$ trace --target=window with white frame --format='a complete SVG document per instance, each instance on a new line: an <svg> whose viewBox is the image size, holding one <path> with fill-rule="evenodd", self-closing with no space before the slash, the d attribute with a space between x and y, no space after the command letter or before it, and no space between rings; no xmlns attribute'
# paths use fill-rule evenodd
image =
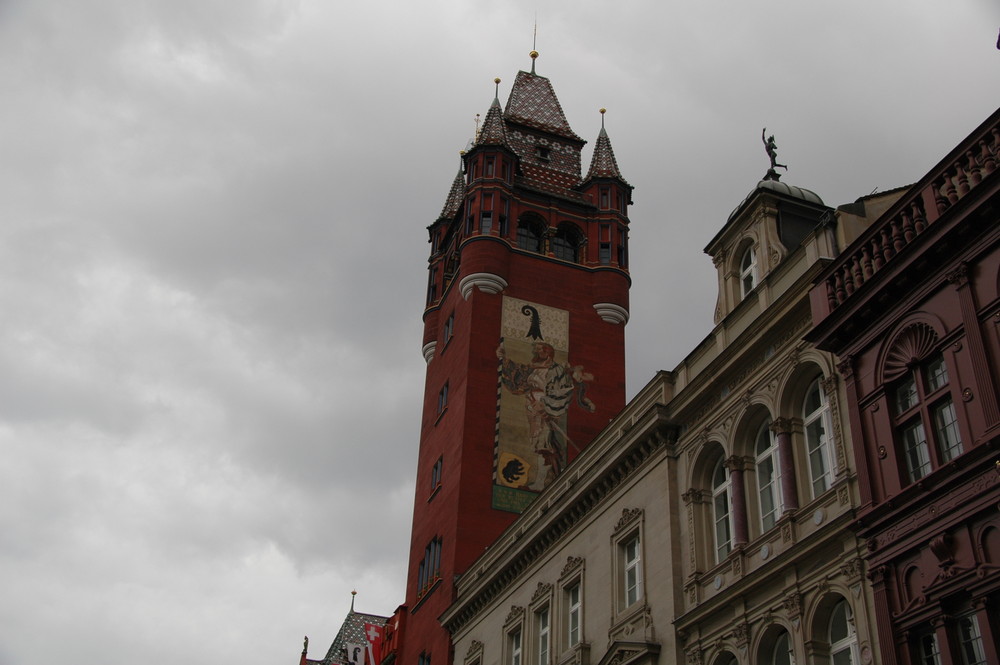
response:
<svg viewBox="0 0 1000 665"><path fill-rule="evenodd" d="M643 595L640 538L638 533L624 541L622 547L623 577L624 607L629 607L636 603Z"/></svg>
<svg viewBox="0 0 1000 665"><path fill-rule="evenodd" d="M761 523L762 531L767 531L773 528L782 511L782 502L780 486L780 472L779 455L775 437L770 427L771 423L769 418L758 428L755 446L755 459Z"/></svg>
<svg viewBox="0 0 1000 665"><path fill-rule="evenodd" d="M897 436L909 481L915 482L962 453L964 449L961 439L956 411L950 394L948 373L943 357L939 354L907 372L896 384L892 393Z"/></svg>
<svg viewBox="0 0 1000 665"><path fill-rule="evenodd" d="M856 654L857 650L857 641L853 615L850 607L846 601L842 599L836 603L831 614L828 633L828 638L830 646L830 659L831 665L856 665L858 662Z"/></svg>
<svg viewBox="0 0 1000 665"><path fill-rule="evenodd" d="M522 661L522 631L519 626L507 634L508 646L508 655L507 662L510 665L521 665Z"/></svg>
<svg viewBox="0 0 1000 665"><path fill-rule="evenodd" d="M927 631L920 634L917 639L917 652L920 665L941 665L940 652L935 632Z"/></svg>
<svg viewBox="0 0 1000 665"><path fill-rule="evenodd" d="M744 252L741 258L740 265L740 292L741 298L745 298L757 285L757 275L756 254L754 249L751 245Z"/></svg>
<svg viewBox="0 0 1000 665"><path fill-rule="evenodd" d="M817 378L809 385L803 405L803 424L807 451L812 497L817 497L831 487L833 466L832 445L829 433L831 429L829 425L829 408L826 395L822 387L821 379Z"/></svg>
<svg viewBox="0 0 1000 665"><path fill-rule="evenodd" d="M957 618L958 628L959 647L963 665L987 665L982 636L976 615L971 613Z"/></svg>
<svg viewBox="0 0 1000 665"><path fill-rule="evenodd" d="M536 644L535 653L537 665L548 665L549 660L551 637L551 620L550 611L548 606L544 606L536 611L534 615L535 619L536 632Z"/></svg>
<svg viewBox="0 0 1000 665"><path fill-rule="evenodd" d="M582 640L582 613L583 607L582 590L580 582L576 581L566 588L564 592L565 596L566 618L566 646L571 648L577 646Z"/></svg>
<svg viewBox="0 0 1000 665"><path fill-rule="evenodd" d="M729 473L722 458L719 458L712 475L712 511L714 526L715 558L718 563L724 560L732 549L732 537L733 531L731 505L731 493Z"/></svg>

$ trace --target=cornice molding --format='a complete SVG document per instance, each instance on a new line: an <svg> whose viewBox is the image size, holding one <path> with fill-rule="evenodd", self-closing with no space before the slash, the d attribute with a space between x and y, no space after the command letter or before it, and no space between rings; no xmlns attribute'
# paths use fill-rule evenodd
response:
<svg viewBox="0 0 1000 665"><path fill-rule="evenodd" d="M629 313L627 309L618 305L611 303L595 303L593 306L599 316L606 322L622 325L627 323L629 319Z"/></svg>
<svg viewBox="0 0 1000 665"><path fill-rule="evenodd" d="M425 363L429 364L431 361L433 359L438 342L436 340L426 343L422 348L422 354L425 360Z"/></svg>
<svg viewBox="0 0 1000 665"><path fill-rule="evenodd" d="M459 286L463 299L468 300L472 292L474 287L485 293L494 294L499 293L508 286L507 281L501 277L497 275L489 273L472 273L461 280Z"/></svg>

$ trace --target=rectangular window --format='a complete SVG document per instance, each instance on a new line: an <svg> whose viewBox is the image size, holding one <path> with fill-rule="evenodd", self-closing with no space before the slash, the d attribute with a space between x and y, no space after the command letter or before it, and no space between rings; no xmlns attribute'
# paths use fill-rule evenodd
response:
<svg viewBox="0 0 1000 665"><path fill-rule="evenodd" d="M912 483L924 477L964 452L960 430L959 415L949 390L949 378L944 357L938 353L908 372L896 384L890 395L894 413L897 441L905 466L906 478Z"/></svg>
<svg viewBox="0 0 1000 665"><path fill-rule="evenodd" d="M900 432L902 440L903 450L906 462L908 475L910 482L915 482L930 473L931 467L927 442L922 422L919 419L903 426Z"/></svg>
<svg viewBox="0 0 1000 665"><path fill-rule="evenodd" d="M485 177L490 178L494 177L494 170L495 158L491 157L485 159Z"/></svg>
<svg viewBox="0 0 1000 665"><path fill-rule="evenodd" d="M958 428L957 416L951 399L947 398L933 408L933 417L938 447L942 463L947 462L962 454L963 448Z"/></svg>
<svg viewBox="0 0 1000 665"><path fill-rule="evenodd" d="M520 628L518 628L508 634L508 649L509 657L508 661L510 665L521 665L522 659L522 633Z"/></svg>
<svg viewBox="0 0 1000 665"><path fill-rule="evenodd" d="M454 332L454 314L451 314L447 319L444 326L442 333L443 341L446 346L453 336Z"/></svg>
<svg viewBox="0 0 1000 665"><path fill-rule="evenodd" d="M983 642L977 618L973 613L958 618L959 642L963 665L987 665Z"/></svg>
<svg viewBox="0 0 1000 665"><path fill-rule="evenodd" d="M418 567L417 590L417 598L421 598L440 577L440 565L442 542L441 537L435 537L425 548L425 554Z"/></svg>
<svg viewBox="0 0 1000 665"><path fill-rule="evenodd" d="M642 577L640 547L640 540L638 534L625 542L622 548L623 554L624 576L624 606L629 607L638 601L642 596Z"/></svg>
<svg viewBox="0 0 1000 665"><path fill-rule="evenodd" d="M537 641L537 647L536 652L538 665L548 665L549 661L550 641L550 615L548 606L536 611Z"/></svg>
<svg viewBox="0 0 1000 665"><path fill-rule="evenodd" d="M626 268L628 262L625 231L619 231L618 254L618 263L621 268Z"/></svg>
<svg viewBox="0 0 1000 665"><path fill-rule="evenodd" d="M447 381L439 392L437 408L437 412L440 416L446 409L448 404L448 395L449 387Z"/></svg>
<svg viewBox="0 0 1000 665"><path fill-rule="evenodd" d="M565 593L566 597L567 623L567 647L576 647L581 641L582 591L579 583L576 583L566 589Z"/></svg>
<svg viewBox="0 0 1000 665"><path fill-rule="evenodd" d="M417 665L431 665L431 660L430 655L422 652L418 658L418 662Z"/></svg>
<svg viewBox="0 0 1000 665"><path fill-rule="evenodd" d="M600 190L600 209L605 210L610 209L610 190L606 187L602 187Z"/></svg>
<svg viewBox="0 0 1000 665"><path fill-rule="evenodd" d="M926 632L918 636L917 641L918 656L920 665L941 665L940 656L936 636L933 632Z"/></svg>
<svg viewBox="0 0 1000 665"><path fill-rule="evenodd" d="M431 478L431 488L432 492L440 486L442 481L443 458L439 458L432 467Z"/></svg>
<svg viewBox="0 0 1000 665"><path fill-rule="evenodd" d="M430 304L434 302L437 298L437 267L430 269L429 281L427 295L427 303Z"/></svg>
<svg viewBox="0 0 1000 665"><path fill-rule="evenodd" d="M488 234L491 232L492 224L492 212L488 211L481 212L480 229L480 234Z"/></svg>

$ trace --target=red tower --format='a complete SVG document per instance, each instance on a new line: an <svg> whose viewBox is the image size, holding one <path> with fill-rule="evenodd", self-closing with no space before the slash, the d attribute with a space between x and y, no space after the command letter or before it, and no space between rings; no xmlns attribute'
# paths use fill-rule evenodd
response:
<svg viewBox="0 0 1000 665"><path fill-rule="evenodd" d="M581 151L585 143L570 127L549 80L535 73L533 51L532 72L519 71L504 110L495 98L453 184L440 217L429 228L431 246L423 348L427 366L406 599L391 625L405 626L397 638L396 662L411 665L452 663L449 638L437 619L453 600L454 581L625 405L624 327L628 317L628 215L632 187L620 174L607 133L601 127L588 174L581 178Z"/></svg>

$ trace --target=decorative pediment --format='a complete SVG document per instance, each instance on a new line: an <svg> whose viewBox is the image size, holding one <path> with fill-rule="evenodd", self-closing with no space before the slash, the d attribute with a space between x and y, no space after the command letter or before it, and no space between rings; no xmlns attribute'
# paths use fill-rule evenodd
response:
<svg viewBox="0 0 1000 665"><path fill-rule="evenodd" d="M484 647L483 643L477 640L472 640L467 651L464 659L466 663L468 663L481 656L483 652Z"/></svg>
<svg viewBox="0 0 1000 665"><path fill-rule="evenodd" d="M625 508L614 529L614 534L617 534L627 528L641 517L643 513L642 509L638 508Z"/></svg>
<svg viewBox="0 0 1000 665"><path fill-rule="evenodd" d="M511 608L504 622L504 626L507 627L522 621L525 613L525 608L522 606L513 605Z"/></svg>
<svg viewBox="0 0 1000 665"><path fill-rule="evenodd" d="M577 557L569 556L560 574L560 580L568 577L582 567L584 560L582 557Z"/></svg>
<svg viewBox="0 0 1000 665"><path fill-rule="evenodd" d="M531 598L531 603L533 604L543 599L551 594L552 584L548 583L538 582L536 589Z"/></svg>

